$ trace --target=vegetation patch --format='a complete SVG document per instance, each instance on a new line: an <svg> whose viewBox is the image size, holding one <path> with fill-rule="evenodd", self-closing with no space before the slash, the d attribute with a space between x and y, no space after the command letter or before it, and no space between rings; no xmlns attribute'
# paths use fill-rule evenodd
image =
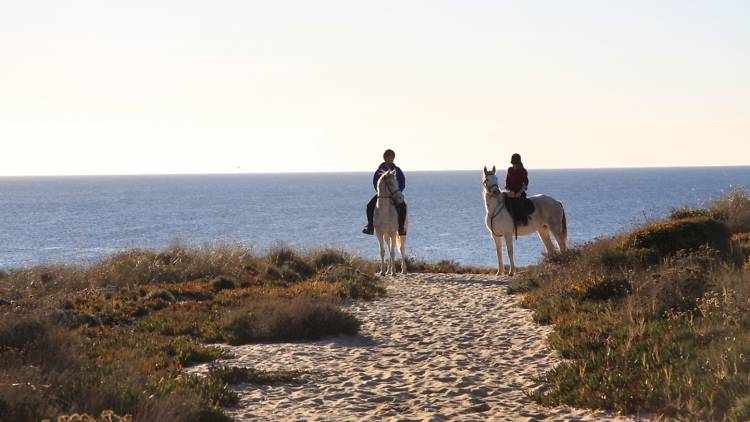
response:
<svg viewBox="0 0 750 422"><path fill-rule="evenodd" d="M226 337L229 343L235 345L261 341L315 340L325 336L343 334L354 335L359 330L360 322L352 316L329 304L316 302L306 298L295 298L290 300L283 298L270 298L266 300L254 303L245 308L237 310L228 316L224 328L227 333Z"/></svg>
<svg viewBox="0 0 750 422"><path fill-rule="evenodd" d="M747 197L738 197L736 193L730 198L722 198L706 209L685 209L673 212L668 221L654 223L610 239L604 239L580 246L565 254L549 257L541 264L522 273L512 281L511 291L523 294L522 304L532 309L537 322L556 324L548 342L568 360L543 376L550 388L530 394L541 403L551 405L563 404L690 420L747 420L750 410L750 274L747 266L733 257L744 236L731 231L750 223L750 214L744 214Z"/></svg>
<svg viewBox="0 0 750 422"><path fill-rule="evenodd" d="M372 263L331 250L303 254L281 247L264 256L255 256L245 249L228 247L193 249L176 247L165 251L133 250L119 253L92 266L44 266L4 272L0 281L0 421L37 420L62 418L66 420L229 421L222 408L237 401L229 385L236 382L258 383L297 382L301 373L290 371L264 372L250 368L214 369L205 376L183 376L184 366L228 357L224 348L205 344L215 342L286 341L307 340L329 335L356 334L361 323L338 307L341 300L375 299L386 292L379 281L366 273L375 270Z"/></svg>

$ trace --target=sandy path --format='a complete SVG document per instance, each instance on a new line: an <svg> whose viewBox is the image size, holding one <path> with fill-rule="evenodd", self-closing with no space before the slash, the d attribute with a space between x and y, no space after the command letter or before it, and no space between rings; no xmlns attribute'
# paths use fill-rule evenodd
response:
<svg viewBox="0 0 750 422"><path fill-rule="evenodd" d="M539 407L521 391L538 387L532 378L553 367L559 360L543 341L551 328L535 325L530 318L530 312L514 305L517 299L506 292L507 283L485 275L429 274L410 274L388 279L388 297L374 302L353 304L345 308L363 321L361 336L330 338L322 341L303 343L248 345L231 348L237 357L220 363L233 366L249 366L261 369L295 369L309 371L302 384L267 386L238 385L241 402L229 412L238 420L404 420L631 420L625 417L577 409ZM191 372L205 371L206 366L197 366Z"/></svg>

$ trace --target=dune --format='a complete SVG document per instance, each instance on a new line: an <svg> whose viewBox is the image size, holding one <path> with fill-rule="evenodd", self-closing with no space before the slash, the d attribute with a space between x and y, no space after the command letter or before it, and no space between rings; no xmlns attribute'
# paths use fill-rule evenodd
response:
<svg viewBox="0 0 750 422"><path fill-rule="evenodd" d="M529 311L517 306L518 297L507 294L508 281L487 275L447 274L408 274L387 279L388 296L379 301L350 303L344 307L364 322L359 336L328 338L314 342L244 345L230 348L236 358L218 362L222 365L306 371L301 383L266 386L243 384L236 387L241 402L228 412L239 421L262 420L368 420L435 421L447 420L580 421L603 420L629 421L634 419L618 414L565 407L550 408L537 405L525 392L545 387L535 379L562 361L547 345L545 339L552 329L534 324ZM194 373L206 372L207 364L188 369Z"/></svg>

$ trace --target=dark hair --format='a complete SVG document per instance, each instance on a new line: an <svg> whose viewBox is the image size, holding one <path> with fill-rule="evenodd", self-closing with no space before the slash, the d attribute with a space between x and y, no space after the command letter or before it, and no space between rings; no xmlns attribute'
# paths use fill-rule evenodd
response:
<svg viewBox="0 0 750 422"><path fill-rule="evenodd" d="M520 154L516 153L514 153L511 158L511 164L522 163Z"/></svg>
<svg viewBox="0 0 750 422"><path fill-rule="evenodd" d="M384 153L383 152L383 157L385 160L386 156L391 155L394 159L395 157L395 153L394 151L390 149L386 149Z"/></svg>

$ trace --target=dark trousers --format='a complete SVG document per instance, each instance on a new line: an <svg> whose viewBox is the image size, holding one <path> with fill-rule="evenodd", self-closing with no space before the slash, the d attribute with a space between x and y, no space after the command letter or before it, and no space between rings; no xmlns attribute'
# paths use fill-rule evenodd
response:
<svg viewBox="0 0 750 422"><path fill-rule="evenodd" d="M407 213L407 206L405 202L400 203L402 204L393 203L397 210L399 230L403 230L406 217ZM373 228L373 220L374 210L378 199L377 194L368 202L366 209L367 220L367 224L368 228Z"/></svg>

